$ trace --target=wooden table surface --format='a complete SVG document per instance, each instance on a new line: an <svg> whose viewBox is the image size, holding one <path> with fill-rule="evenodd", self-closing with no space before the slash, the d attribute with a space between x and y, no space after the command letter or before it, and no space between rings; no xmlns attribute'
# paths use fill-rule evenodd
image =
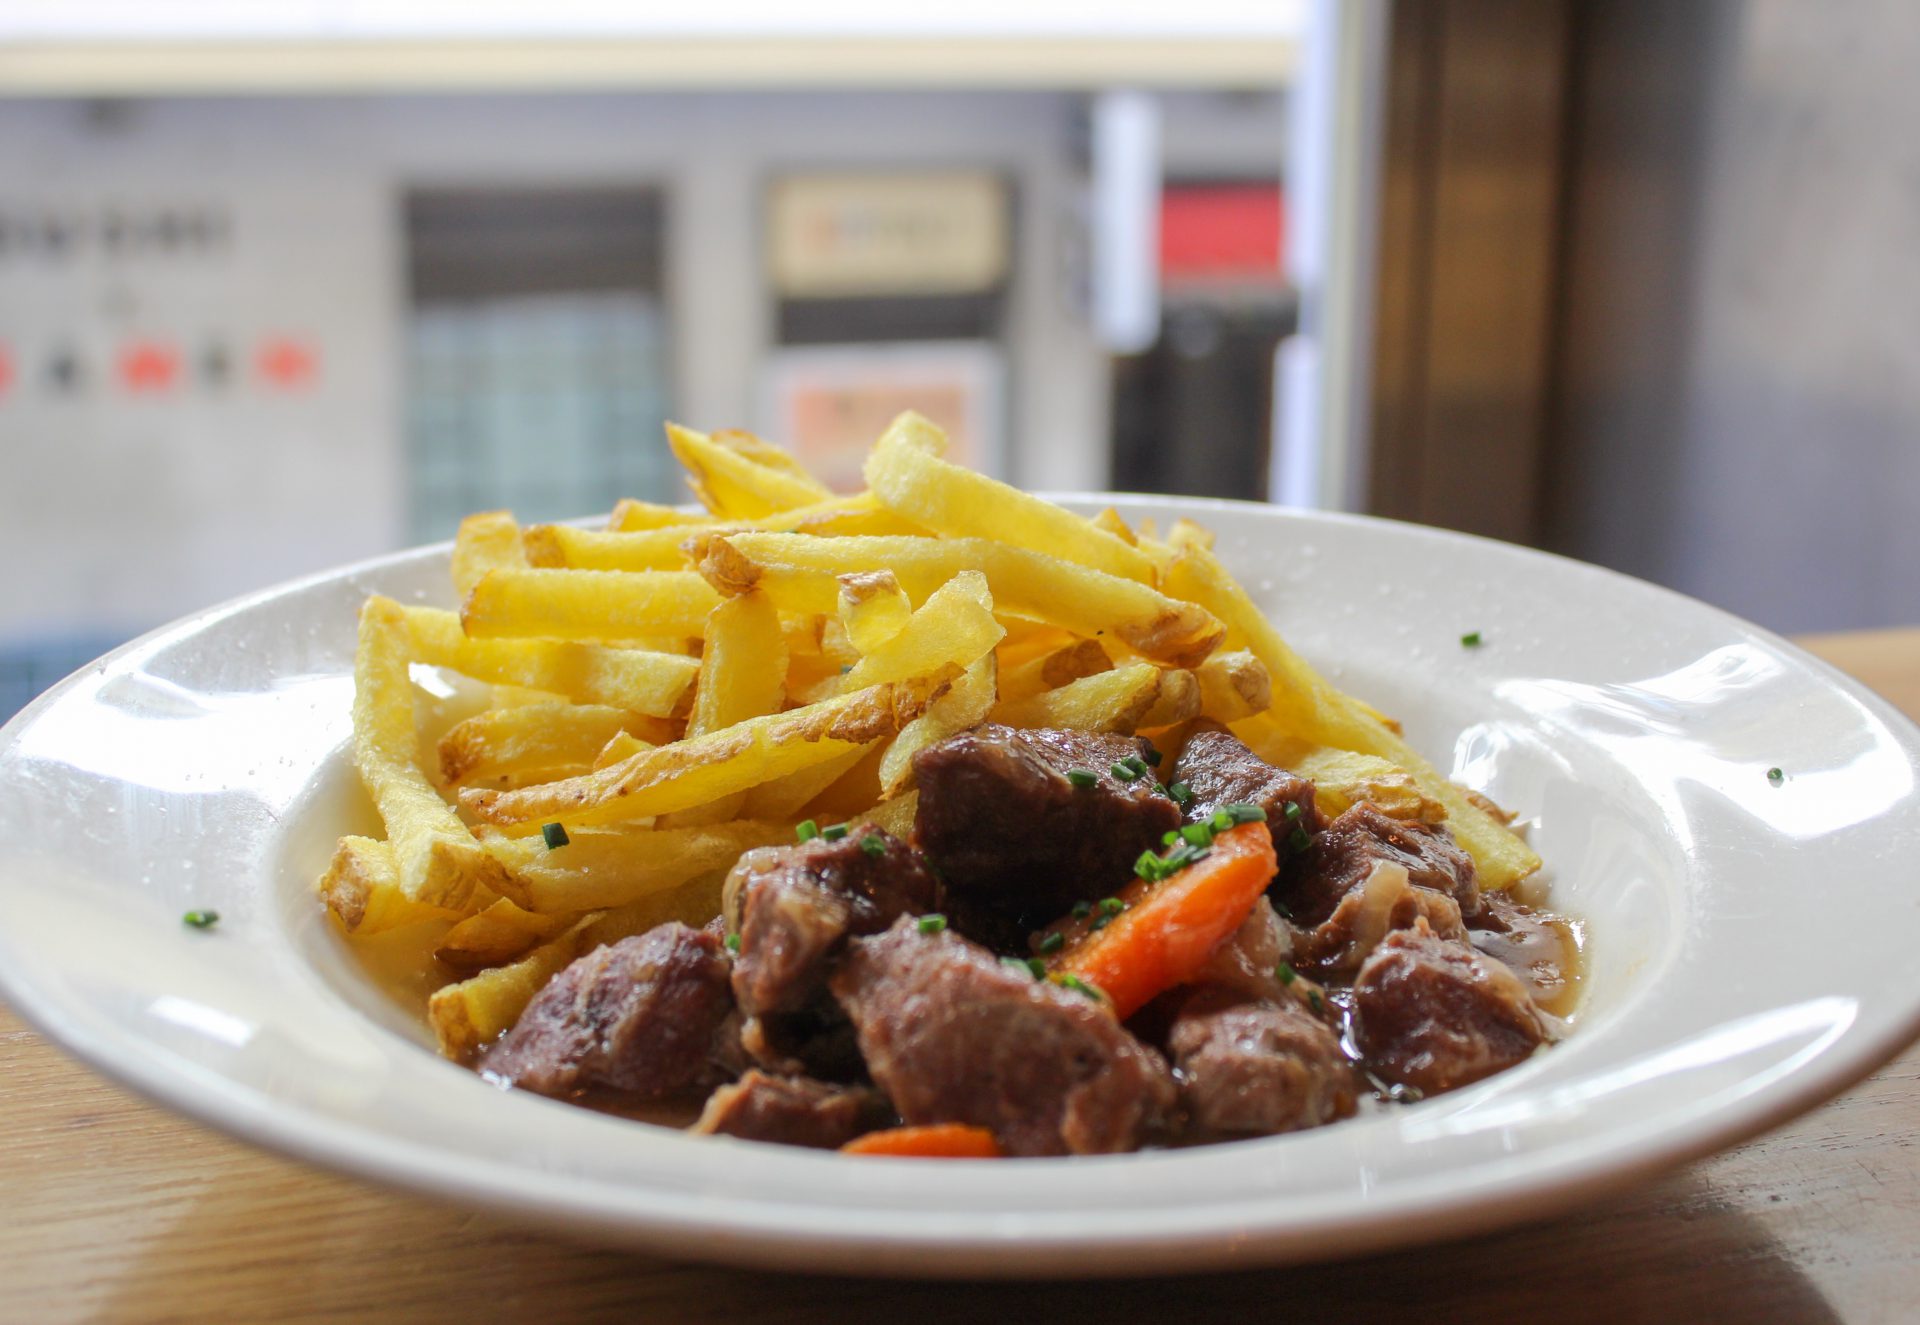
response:
<svg viewBox="0 0 1920 1325"><path fill-rule="evenodd" d="M0 1322L303 1320L577 1322L615 1320L1046 1322L1308 1320L1320 1325L1387 1319L1430 1325L1528 1320L1554 1323L1920 1321L1920 1051L1912 1051L1849 1093L1790 1126L1626 1196L1533 1228L1346 1263L1209 1277L1083 1284L943 1284L816 1278L709 1268L583 1245L299 1166L175 1118L74 1065L0 1007ZM1823 637L1802 642L1920 717L1920 629Z"/></svg>

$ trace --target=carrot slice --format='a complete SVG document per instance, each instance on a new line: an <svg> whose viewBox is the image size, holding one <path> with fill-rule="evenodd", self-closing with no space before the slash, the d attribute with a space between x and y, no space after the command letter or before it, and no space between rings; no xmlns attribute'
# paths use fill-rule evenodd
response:
<svg viewBox="0 0 1920 1325"><path fill-rule="evenodd" d="M1278 864L1269 828L1263 821L1238 825L1214 836L1209 855L1159 882L1138 881L1116 895L1124 908L1101 923L1098 911L1092 922L1059 930L1069 936L1048 967L1056 981L1072 977L1098 988L1122 1020L1162 992L1195 978L1217 947L1242 924L1275 875Z"/></svg>
<svg viewBox="0 0 1920 1325"><path fill-rule="evenodd" d="M967 1159L972 1158L1002 1158L1003 1154L992 1132L982 1127L953 1123L901 1127L868 1133L840 1147L843 1153L882 1156Z"/></svg>

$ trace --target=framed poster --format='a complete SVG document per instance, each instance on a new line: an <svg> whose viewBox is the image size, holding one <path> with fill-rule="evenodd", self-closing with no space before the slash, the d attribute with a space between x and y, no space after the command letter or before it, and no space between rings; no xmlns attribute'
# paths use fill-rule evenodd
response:
<svg viewBox="0 0 1920 1325"><path fill-rule="evenodd" d="M782 348L769 353L764 372L762 433L787 447L814 473L837 491L854 491L862 485L861 468L867 450L894 417L911 408L945 428L950 439L949 460L997 477L1005 472L1004 359L996 345L982 341L826 345Z"/></svg>

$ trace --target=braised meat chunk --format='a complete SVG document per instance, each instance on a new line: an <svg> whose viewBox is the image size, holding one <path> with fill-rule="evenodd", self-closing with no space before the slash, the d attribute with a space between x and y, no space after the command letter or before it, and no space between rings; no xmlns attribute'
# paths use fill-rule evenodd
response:
<svg viewBox="0 0 1920 1325"><path fill-rule="evenodd" d="M836 1085L807 1078L774 1076L753 1068L733 1084L722 1086L711 1095L698 1121L689 1129L695 1133L727 1135L738 1138L834 1150L866 1132L888 1125L893 1112L885 1099L870 1089Z"/></svg>
<svg viewBox="0 0 1920 1325"><path fill-rule="evenodd" d="M1361 968L1353 986L1352 1036L1367 1066L1384 1079L1431 1094L1472 1083L1527 1059L1546 1039L1545 1028L1525 985L1506 967L1460 940L1441 938L1422 921L1384 938Z"/></svg>
<svg viewBox="0 0 1920 1325"><path fill-rule="evenodd" d="M1174 1019L1168 1042L1190 1127L1203 1134L1267 1135L1318 1126L1354 1114L1358 1092L1356 1074L1342 1053L1336 1031L1293 996L1274 1002L1248 1002L1229 990L1216 987L1197 990L1185 999Z"/></svg>
<svg viewBox="0 0 1920 1325"><path fill-rule="evenodd" d="M1192 983L1196 986L1216 986L1234 991L1241 999L1278 1001L1286 996L1278 972L1282 963L1292 964L1295 956L1293 934L1265 897L1259 898L1243 924L1214 951L1202 973Z"/></svg>
<svg viewBox="0 0 1920 1325"><path fill-rule="evenodd" d="M1134 1149L1164 1118L1174 1101L1174 1086L1163 1059L1129 1035L1105 1008L1083 994L1040 980L949 930L923 934L914 921L902 919L883 935L852 941L831 986L854 1024L868 1068L907 1124L966 1123L991 1129L1008 1155L1120 1152Z"/></svg>
<svg viewBox="0 0 1920 1325"><path fill-rule="evenodd" d="M963 931L997 945L1013 946L1024 931L1043 925L1082 901L1106 897L1131 878L1134 859L1180 823L1180 812L1148 772L1149 744L1131 736L1058 730L1025 730L987 724L916 753L913 764L919 790L914 837L944 881L941 906Z"/></svg>
<svg viewBox="0 0 1920 1325"><path fill-rule="evenodd" d="M585 954L554 978L528 1006L514 1027L484 1053L478 1068L492 1080L549 1095L563 1095L598 1085L652 1099L711 1085L731 1075L738 1052L727 956L721 941L712 933L672 922Z"/></svg>
<svg viewBox="0 0 1920 1325"><path fill-rule="evenodd" d="M1207 818L1224 805L1239 803L1256 804L1266 811L1277 841L1286 838L1294 827L1312 835L1321 828L1313 783L1263 760L1230 732L1206 729L1194 733L1178 758L1170 781L1184 783L1192 794L1184 809L1189 823Z"/></svg>

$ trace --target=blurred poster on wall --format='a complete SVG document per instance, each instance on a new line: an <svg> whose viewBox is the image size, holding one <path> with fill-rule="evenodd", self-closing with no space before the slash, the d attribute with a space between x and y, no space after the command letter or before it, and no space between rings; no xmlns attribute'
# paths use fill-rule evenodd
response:
<svg viewBox="0 0 1920 1325"><path fill-rule="evenodd" d="M1004 360L997 347L982 341L957 341L801 346L780 349L770 354L765 371L763 433L792 449L796 456L834 490L853 491L862 486L861 467L866 451L894 417L908 408L922 413L946 430L951 441L947 459L993 475L1004 469Z"/></svg>

